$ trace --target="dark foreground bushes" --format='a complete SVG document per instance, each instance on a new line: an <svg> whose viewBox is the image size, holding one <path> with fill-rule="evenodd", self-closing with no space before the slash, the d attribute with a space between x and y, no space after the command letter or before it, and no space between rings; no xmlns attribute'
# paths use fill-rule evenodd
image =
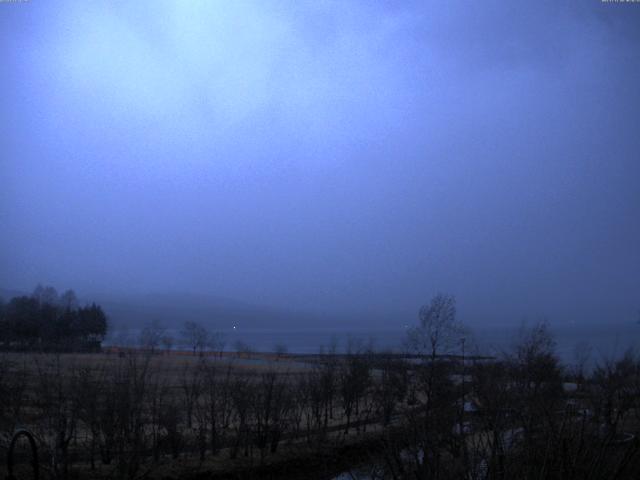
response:
<svg viewBox="0 0 640 480"><path fill-rule="evenodd" d="M359 451L356 446L364 444L372 456L365 462L371 478L408 479L640 479L640 359L630 351L621 359L604 363L590 371L564 369L554 354L554 342L544 324L531 329L511 351L495 359L465 358L450 302L445 297L422 311L420 326L412 332L407 346L412 356L379 355L353 345L345 355L319 355L305 368L288 371L286 360L251 368L204 356L185 357L147 352L116 355L6 354L0 360L0 432L9 433L22 424L37 436L44 478L64 479L79 478L193 478L197 475L221 475L229 471L277 471L278 462L293 462L312 469L327 451ZM297 478L309 478L303 471Z"/></svg>
<svg viewBox="0 0 640 480"><path fill-rule="evenodd" d="M203 357L188 359L155 355L98 356L38 355L12 354L0 361L1 430L7 432L26 424L37 436L45 478L160 478L168 464L174 471L224 470L226 464L243 469L269 465L293 451L316 456L326 449L366 442L372 454L369 462L383 478L449 479L460 478L494 479L511 478L636 478L640 464L638 439L640 404L639 361L632 355L600 367L578 384L568 382L561 368L544 352L536 351L491 361L461 363L449 360L408 363L388 359L388 365L369 353L327 358L305 371L292 372L242 369Z"/></svg>

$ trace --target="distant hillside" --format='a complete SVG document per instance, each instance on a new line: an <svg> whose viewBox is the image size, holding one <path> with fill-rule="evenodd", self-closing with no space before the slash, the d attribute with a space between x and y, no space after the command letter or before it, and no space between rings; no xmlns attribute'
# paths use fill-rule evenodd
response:
<svg viewBox="0 0 640 480"><path fill-rule="evenodd" d="M187 320L196 321L212 329L231 329L235 325L243 329L292 328L317 324L320 320L312 314L256 305L235 300L213 296L176 293L155 293L121 297L99 296L88 298L80 296L79 300L80 304L95 302L102 306L109 319L110 324L115 330L124 326L128 328L138 328L153 320L160 321L166 328L178 328ZM31 295L27 292L0 288L0 297L6 302L16 296Z"/></svg>
<svg viewBox="0 0 640 480"><path fill-rule="evenodd" d="M121 329L137 329L152 321L157 320L166 328L180 328L185 321L189 320L198 322L213 330L229 330L235 325L242 329L296 329L323 328L338 329L361 328L387 328L395 323L397 327L407 323L407 319L394 323L391 316L376 312L365 312L360 314L331 311L325 313L302 311L280 307L265 306L223 297L183 293L160 293L117 295L100 294L92 296L83 295L80 290L78 300L81 306L95 302L103 308L109 320L111 332ZM30 295L32 291L22 291L0 288L0 297L6 302L15 296ZM362 318L367 318L366 323L361 322Z"/></svg>
<svg viewBox="0 0 640 480"><path fill-rule="evenodd" d="M255 305L235 300L211 296L169 293L171 294L148 294L116 299L106 298L96 299L104 308L114 329L124 326L135 328L154 320L160 321L166 328L178 328L187 320L196 321L212 329L231 329L235 325L244 329L275 328L290 328L319 323L319 319L311 314L291 311L284 309Z"/></svg>

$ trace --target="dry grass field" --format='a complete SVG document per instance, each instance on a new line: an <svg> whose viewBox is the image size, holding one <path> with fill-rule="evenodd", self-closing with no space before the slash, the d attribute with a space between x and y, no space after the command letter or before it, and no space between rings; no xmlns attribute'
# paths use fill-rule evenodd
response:
<svg viewBox="0 0 640 480"><path fill-rule="evenodd" d="M588 470L593 479L609 478L610 470L623 480L640 473L640 361L631 355L602 366L585 376L565 369L533 339L502 359L469 358L463 363L458 357L430 355L408 359L362 351L339 355L298 356L294 355L172 352L114 349L88 354L3 353L0 357L0 455L6 455L12 432L24 427L35 436L42 479L237 479L266 478L330 480L337 473L362 463L382 468L387 478L401 478L413 471L418 477L452 479L472 473L477 478L528 478L535 473L543 478L581 479ZM28 473L30 456L23 440L16 450L17 467Z"/></svg>

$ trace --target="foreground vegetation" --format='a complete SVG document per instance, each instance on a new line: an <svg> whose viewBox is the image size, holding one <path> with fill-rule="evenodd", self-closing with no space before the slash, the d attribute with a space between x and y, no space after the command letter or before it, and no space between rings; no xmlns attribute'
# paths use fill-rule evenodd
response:
<svg viewBox="0 0 640 480"><path fill-rule="evenodd" d="M421 324L408 335L407 350L412 356L380 355L352 344L346 355L328 351L309 360L306 366L283 358L251 366L227 355L183 355L139 351L105 354L43 354L9 353L0 359L0 430L8 433L24 425L37 437L41 474L54 479L89 478L329 478L347 465L325 461L330 457L366 466L368 478L417 479L495 479L528 478L586 479L637 478L640 471L640 359L631 353L586 372L580 365L564 369L553 354L553 340L543 324L528 330L510 352L492 360L466 356L452 297L438 296L421 311Z"/></svg>

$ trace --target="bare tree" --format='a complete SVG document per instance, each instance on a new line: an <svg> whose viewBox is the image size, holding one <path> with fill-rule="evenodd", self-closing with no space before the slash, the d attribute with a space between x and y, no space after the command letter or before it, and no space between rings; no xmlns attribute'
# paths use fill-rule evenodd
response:
<svg viewBox="0 0 640 480"><path fill-rule="evenodd" d="M0 357L0 428L5 431L12 431L16 425L21 423L23 419L23 413L25 409L25 401L27 397L27 383L29 379L28 369L26 364L12 361L5 357Z"/></svg>
<svg viewBox="0 0 640 480"><path fill-rule="evenodd" d="M419 325L408 332L407 345L413 352L427 355L433 360L439 355L451 353L459 344L464 331L456 319L456 304L454 296L443 294L437 294L431 301L429 305L422 306L419 311Z"/></svg>
<svg viewBox="0 0 640 480"><path fill-rule="evenodd" d="M580 383L584 381L586 375L592 352L592 346L588 343L583 341L576 344L574 348L574 358L573 373L576 381Z"/></svg>
<svg viewBox="0 0 640 480"><path fill-rule="evenodd" d="M60 356L56 355L49 361L42 362L38 358L35 363L38 374L35 388L36 398L35 405L38 410L39 417L37 422L40 438L46 439L45 444L46 452L50 457L51 473L53 478L66 480L70 473L72 459L69 453L71 443L75 436L78 425L78 416L79 410L76 400L70 392L75 392L77 388L76 381L78 377L73 366L70 375L65 375Z"/></svg>
<svg viewBox="0 0 640 480"><path fill-rule="evenodd" d="M208 342L208 346L213 352L217 352L219 357L221 357L225 347L226 343L225 337L222 333L218 332L214 332L209 335L207 342Z"/></svg>
<svg viewBox="0 0 640 480"><path fill-rule="evenodd" d="M174 345L174 339L171 335L165 334L161 337L161 342L167 354L171 351Z"/></svg>
<svg viewBox="0 0 640 480"><path fill-rule="evenodd" d="M352 351L352 345L350 344L345 360L340 366L339 375L340 392L342 397L343 413L346 419L345 431L348 435L353 416L359 416L361 403L363 398L366 394L370 384L370 364L367 352L359 349Z"/></svg>
<svg viewBox="0 0 640 480"><path fill-rule="evenodd" d="M238 356L246 356L247 358L250 356L252 349L250 345L245 342L241 340L238 340L234 342L234 349L235 349Z"/></svg>
<svg viewBox="0 0 640 480"><path fill-rule="evenodd" d="M149 350L154 353L162 341L166 331L162 324L158 320L154 320L146 325L145 325L140 334L139 343L142 347Z"/></svg>
<svg viewBox="0 0 640 480"><path fill-rule="evenodd" d="M183 402L183 406L186 418L188 428L192 428L194 408L203 390L203 371L200 364L195 365L195 366L188 362L184 364L181 377L181 386L183 394L182 398Z"/></svg>
<svg viewBox="0 0 640 480"><path fill-rule="evenodd" d="M404 478L413 471L413 478L425 479L436 478L462 478L462 452L459 446L464 443L458 437L456 426L461 426L460 405L462 393L452 380L456 365L454 361L446 356L455 352L465 331L456 319L455 298L449 295L439 294L419 310L419 325L408 332L407 345L410 352L420 357L422 362L412 364L408 374L408 393L407 407L401 410L403 426L402 435L394 435L391 430L384 440L386 465L396 478ZM383 408L386 402L387 418L391 409L386 398L391 393L383 391L379 393Z"/></svg>
<svg viewBox="0 0 640 480"><path fill-rule="evenodd" d="M282 378L275 372L271 371L262 374L259 382L255 385L252 414L254 429L253 434L255 442L260 451L260 459L264 459L267 447L271 453L275 453L285 428L287 415L291 407L292 398L287 385Z"/></svg>
<svg viewBox="0 0 640 480"><path fill-rule="evenodd" d="M230 450L230 458L235 459L241 449L244 449L244 456L249 456L251 441L251 436L250 417L254 399L255 387L251 378L245 375L237 375L234 379L230 392L235 414L233 425L235 432L235 438Z"/></svg>
<svg viewBox="0 0 640 480"><path fill-rule="evenodd" d="M402 361L390 359L385 359L381 362L380 369L380 378L375 384L374 395L376 406L383 420L383 425L387 426L391 423L392 417L406 397L408 385L407 365Z"/></svg>
<svg viewBox="0 0 640 480"><path fill-rule="evenodd" d="M286 344L282 343L277 343L274 347L274 353L276 354L276 358L279 359L285 355L288 351Z"/></svg>
<svg viewBox="0 0 640 480"><path fill-rule="evenodd" d="M210 434L209 441L211 448L212 454L216 454L224 441L226 433L230 427L234 413L232 400L233 376L233 370L229 364L220 377L218 379L217 370L213 364L203 364L205 377L204 382L204 404L209 413L202 417L207 419Z"/></svg>
<svg viewBox="0 0 640 480"><path fill-rule="evenodd" d="M590 387L593 408L596 415L604 427L603 433L611 438L620 432L620 428L626 417L640 403L637 396L640 392L637 388L639 384L640 370L640 358L636 358L633 350L628 350L618 361L608 360L597 366L594 371Z"/></svg>
<svg viewBox="0 0 640 480"><path fill-rule="evenodd" d="M193 321L187 321L183 323L182 336L184 341L192 350L194 355L198 352L203 353L204 349L208 346L210 337L209 333L206 328L197 322Z"/></svg>

